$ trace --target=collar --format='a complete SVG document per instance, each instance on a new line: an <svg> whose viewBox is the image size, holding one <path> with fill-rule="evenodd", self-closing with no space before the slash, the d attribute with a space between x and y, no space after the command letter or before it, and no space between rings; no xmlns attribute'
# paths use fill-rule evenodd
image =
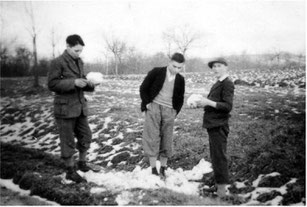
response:
<svg viewBox="0 0 307 207"><path fill-rule="evenodd" d="M169 81L171 81L175 79L176 73L175 75L171 74L171 73L168 68L167 66L167 77Z"/></svg>
<svg viewBox="0 0 307 207"><path fill-rule="evenodd" d="M64 50L63 55L72 60L77 61L82 59L80 57L76 58L72 57L65 48L65 52Z"/></svg>
<svg viewBox="0 0 307 207"><path fill-rule="evenodd" d="M83 62L81 58L80 57L76 59L75 59L68 53L66 49L65 49L63 53L63 57L68 61L72 62L76 62L77 60L78 64L83 64Z"/></svg>
<svg viewBox="0 0 307 207"><path fill-rule="evenodd" d="M220 82L221 82L226 79L226 78L230 75L226 74L222 76L218 79Z"/></svg>

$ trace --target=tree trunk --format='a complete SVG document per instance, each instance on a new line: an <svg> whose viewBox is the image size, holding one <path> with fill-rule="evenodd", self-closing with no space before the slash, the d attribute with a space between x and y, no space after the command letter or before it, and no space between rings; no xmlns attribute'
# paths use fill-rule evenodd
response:
<svg viewBox="0 0 307 207"><path fill-rule="evenodd" d="M39 80L37 67L38 65L37 58L37 54L36 39L36 35L34 35L33 38L33 49L34 63L33 67L34 77L34 87L38 87L39 85Z"/></svg>
<svg viewBox="0 0 307 207"><path fill-rule="evenodd" d="M52 54L54 60L55 58L55 44L53 44L52 47Z"/></svg>
<svg viewBox="0 0 307 207"><path fill-rule="evenodd" d="M115 69L116 77L118 77L118 59L116 55L115 56Z"/></svg>
<svg viewBox="0 0 307 207"><path fill-rule="evenodd" d="M118 62L119 61L115 60L115 71L117 78L118 76Z"/></svg>
<svg viewBox="0 0 307 207"><path fill-rule="evenodd" d="M106 75L110 74L109 73L108 59L108 57L106 57Z"/></svg>
<svg viewBox="0 0 307 207"><path fill-rule="evenodd" d="M185 78L186 74L186 64L184 64L183 69L183 75ZM186 59L186 54L185 56L186 50L185 48L182 53L185 59ZM185 62L186 62L186 61L185 60Z"/></svg>

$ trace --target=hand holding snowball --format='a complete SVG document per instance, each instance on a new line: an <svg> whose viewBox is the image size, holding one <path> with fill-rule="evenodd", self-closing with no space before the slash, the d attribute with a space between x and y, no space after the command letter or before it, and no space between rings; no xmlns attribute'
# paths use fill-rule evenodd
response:
<svg viewBox="0 0 307 207"><path fill-rule="evenodd" d="M80 88L84 88L88 83L88 81L86 79L78 78L79 79L75 79L74 83L76 84L74 85Z"/></svg>
<svg viewBox="0 0 307 207"><path fill-rule="evenodd" d="M103 75L99 72L89 72L86 77L90 85L91 83L92 85L93 86L98 85L103 82Z"/></svg>
<svg viewBox="0 0 307 207"><path fill-rule="evenodd" d="M207 98L203 97L202 98L202 99L196 101L197 106L201 107L208 106L206 105L216 108L216 102L213 101Z"/></svg>
<svg viewBox="0 0 307 207"><path fill-rule="evenodd" d="M188 98L187 103L188 107L192 108L203 107L207 105L211 106L215 108L216 108L216 102L212 101L207 98L206 98L199 94L193 94Z"/></svg>
<svg viewBox="0 0 307 207"><path fill-rule="evenodd" d="M198 107L198 103L196 102L198 102L203 98L202 95L198 94L193 94L187 99L187 103L188 107L192 108L196 108Z"/></svg>

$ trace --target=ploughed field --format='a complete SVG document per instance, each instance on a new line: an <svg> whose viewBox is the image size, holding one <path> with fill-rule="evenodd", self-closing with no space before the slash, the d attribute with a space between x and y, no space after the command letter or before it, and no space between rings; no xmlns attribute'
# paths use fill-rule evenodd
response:
<svg viewBox="0 0 307 207"><path fill-rule="evenodd" d="M30 191L30 195L37 195L60 204L107 205L119 204L142 205L196 205L249 204L276 205L305 204L305 69L285 69L278 71L261 70L257 71L241 71L231 76L236 84L234 103L230 125L230 132L228 140L228 151L231 182L228 187L230 198L218 201L212 193L207 193L204 189L213 184L210 162L208 136L202 125L203 109L189 109L185 103L176 120L174 132L174 155L169 161L166 181L162 181L151 176L147 160L143 156L141 143L144 117L140 110L139 87L145 75L128 75L117 78L105 76L105 81L96 88L95 92L86 94L90 109L89 122L94 137L87 158L91 162L104 168L98 175L91 172L82 174L89 182L85 184L77 184L67 181L63 172L63 164L60 157L59 139L53 116L53 94L46 89L46 78L40 78L41 87L36 89L30 87L32 83L32 78L1 78L1 179L11 179L22 188ZM201 94L206 96L214 82L212 75L204 73L187 73L186 78L186 89L185 100L192 94Z"/></svg>

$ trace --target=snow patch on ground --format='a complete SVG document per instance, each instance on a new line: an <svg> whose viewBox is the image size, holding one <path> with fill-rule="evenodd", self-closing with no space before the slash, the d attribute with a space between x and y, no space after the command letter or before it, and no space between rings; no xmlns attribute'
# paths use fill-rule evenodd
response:
<svg viewBox="0 0 307 207"><path fill-rule="evenodd" d="M187 194L198 195L199 188L200 182L194 182L189 180L201 179L202 175L212 171L211 164L202 159L192 170L184 171L180 168L175 170L168 168L166 172L166 180L164 181L157 176L151 174L151 168L142 169L138 165L132 172L120 171L116 171L114 170L107 172L104 171L97 173L91 171L83 174L84 176L89 182L93 182L97 184L102 186L113 192L118 192L130 189L137 188L148 189L167 188L174 191Z"/></svg>
<svg viewBox="0 0 307 207"><path fill-rule="evenodd" d="M30 190L24 190L22 189L17 185L13 183L13 179L1 179L0 177L0 186L4 186L6 188L15 192L17 192L22 196L30 196ZM40 197L38 196L32 196L32 197L45 202L49 204L47 205L57 206L61 204L59 204Z"/></svg>

